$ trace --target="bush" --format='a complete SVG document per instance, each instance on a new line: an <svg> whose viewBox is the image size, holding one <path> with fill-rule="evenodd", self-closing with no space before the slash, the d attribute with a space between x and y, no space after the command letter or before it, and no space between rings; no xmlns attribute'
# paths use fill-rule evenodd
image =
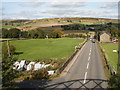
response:
<svg viewBox="0 0 120 90"><path fill-rule="evenodd" d="M64 33L62 31L64 30L60 28L56 28L58 29L55 29L52 33L53 38L61 38Z"/></svg>
<svg viewBox="0 0 120 90"><path fill-rule="evenodd" d="M110 79L109 84L111 87L112 88L118 88L119 90L120 86L120 75L112 75Z"/></svg>
<svg viewBox="0 0 120 90"><path fill-rule="evenodd" d="M39 80L44 79L48 79L49 77L47 70L48 69L42 68L44 69L38 69L40 70L33 71L31 75L32 75L32 78L30 79Z"/></svg>
<svg viewBox="0 0 120 90"><path fill-rule="evenodd" d="M21 30L20 32L20 29L15 28L11 28L10 30L9 28L9 38L19 38L20 34Z"/></svg>

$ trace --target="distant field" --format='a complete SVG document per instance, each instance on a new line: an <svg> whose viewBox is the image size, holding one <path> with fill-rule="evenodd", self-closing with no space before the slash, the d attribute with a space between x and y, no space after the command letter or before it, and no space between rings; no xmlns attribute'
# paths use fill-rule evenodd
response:
<svg viewBox="0 0 120 90"><path fill-rule="evenodd" d="M112 52L114 50L118 50L118 44L114 43L103 43L101 44L104 49L107 56L108 61L110 65L115 69L113 70L117 70L117 65L118 57L118 53Z"/></svg>
<svg viewBox="0 0 120 90"><path fill-rule="evenodd" d="M75 48L74 47L80 43L81 43L85 40L81 39L77 39L65 38L62 38L58 39L37 39L25 40L21 40L11 41L10 43L16 47L16 52L19 53L20 53L19 56L19 60L24 59L28 60L43 59L56 58L60 59L62 58L66 58L70 57L70 55L74 52Z"/></svg>
<svg viewBox="0 0 120 90"><path fill-rule="evenodd" d="M43 27L47 27L55 25L68 24L72 24L76 23L81 24L89 24L87 25L96 24L102 24L110 22L115 23L119 22L118 21L117 19L109 19L95 18L48 18L44 19L30 20L13 20L15 19L11 20L3 20L2 23L2 28L9 28L7 29L12 28L18 28L26 31L27 30L36 29L34 28ZM70 21L72 22L69 22Z"/></svg>

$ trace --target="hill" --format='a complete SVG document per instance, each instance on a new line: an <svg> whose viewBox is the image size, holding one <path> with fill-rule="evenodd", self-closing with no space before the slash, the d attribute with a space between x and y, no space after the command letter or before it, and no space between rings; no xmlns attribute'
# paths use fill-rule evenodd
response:
<svg viewBox="0 0 120 90"><path fill-rule="evenodd" d="M109 22L116 23L119 21L117 19L113 19L99 18L82 18L76 17L72 18L72 17L70 18L47 18L43 19L31 20L18 20L20 19L16 20L17 19L13 20L2 20L2 27L5 28L9 28L7 29L12 28L18 28L24 31L31 30L35 28L42 27L49 27L54 26L65 25L77 23L89 25L94 24L104 24Z"/></svg>

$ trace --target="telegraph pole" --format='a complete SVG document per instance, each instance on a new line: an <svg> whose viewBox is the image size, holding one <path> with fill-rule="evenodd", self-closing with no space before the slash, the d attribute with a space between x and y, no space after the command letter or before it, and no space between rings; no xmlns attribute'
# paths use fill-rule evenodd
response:
<svg viewBox="0 0 120 90"><path fill-rule="evenodd" d="M9 40L7 40L7 45L8 51L8 55L10 58L10 49L9 44Z"/></svg>

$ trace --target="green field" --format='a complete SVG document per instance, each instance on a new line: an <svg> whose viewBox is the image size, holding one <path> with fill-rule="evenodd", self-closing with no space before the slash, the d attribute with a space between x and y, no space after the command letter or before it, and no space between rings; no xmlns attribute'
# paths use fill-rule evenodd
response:
<svg viewBox="0 0 120 90"><path fill-rule="evenodd" d="M118 50L118 44L114 43L103 43L101 44L105 51L106 55L107 58L109 63L113 68L116 72L117 71L117 67L118 57L118 53L112 52L114 50Z"/></svg>
<svg viewBox="0 0 120 90"><path fill-rule="evenodd" d="M19 60L24 59L28 60L43 59L49 59L49 58L53 59L58 58L56 59L67 58L71 56L75 49L75 46L84 41L83 39L79 39L65 38L62 38L58 39L35 39L25 40L21 40L11 41L10 43L16 47L16 52L19 54L15 56L17 56Z"/></svg>

